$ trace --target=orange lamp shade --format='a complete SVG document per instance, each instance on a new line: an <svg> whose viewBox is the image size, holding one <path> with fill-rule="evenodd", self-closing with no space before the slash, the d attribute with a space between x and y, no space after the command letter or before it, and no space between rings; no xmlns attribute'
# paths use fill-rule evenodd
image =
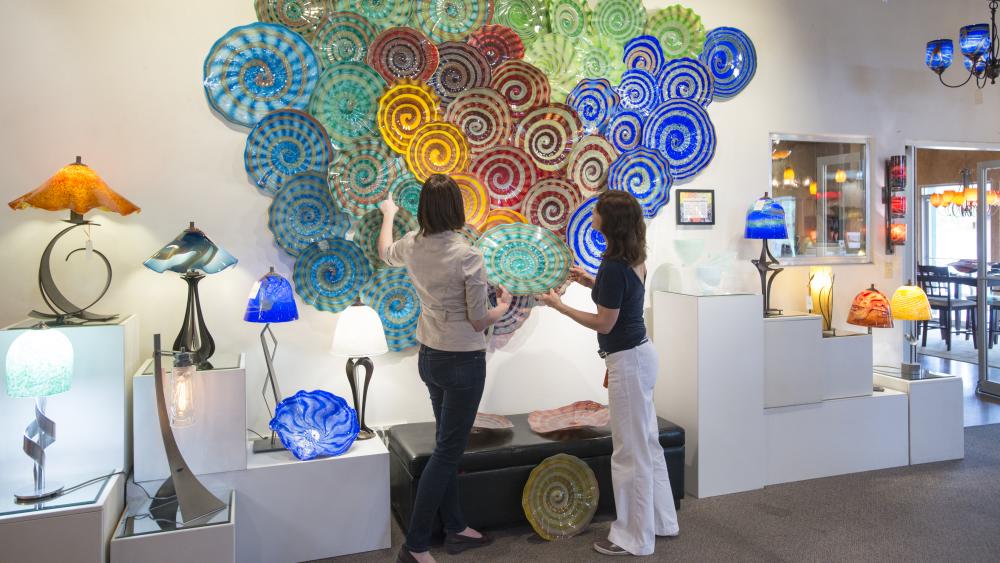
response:
<svg viewBox="0 0 1000 563"><path fill-rule="evenodd" d="M930 195L929 202L932 206L936 208L940 207L943 203L943 197L941 193L935 193Z"/></svg>
<svg viewBox="0 0 1000 563"><path fill-rule="evenodd" d="M929 301L926 294L919 286L909 285L905 285L898 288L894 293L891 302L891 308L893 316L896 320L913 321L925 321L931 319L931 309Z"/></svg>
<svg viewBox="0 0 1000 563"><path fill-rule="evenodd" d="M94 170L82 163L78 156L77 161L62 168L36 189L12 201L8 205L15 210L33 207L51 211L69 210L82 215L95 208L120 214L127 215L141 210L137 206L110 188Z"/></svg>
<svg viewBox="0 0 1000 563"><path fill-rule="evenodd" d="M791 182L795 180L795 171L790 165L784 169L783 174L783 179L787 182Z"/></svg>
<svg viewBox="0 0 1000 563"><path fill-rule="evenodd" d="M965 202L972 204L978 204L978 192L977 188L969 187L964 190L963 194Z"/></svg>
<svg viewBox="0 0 1000 563"><path fill-rule="evenodd" d="M987 194L987 204L991 206L995 206L1000 204L1000 193L993 191L988 191Z"/></svg>
<svg viewBox="0 0 1000 563"><path fill-rule="evenodd" d="M955 191L951 202L953 205L961 207L965 204L965 191Z"/></svg>
<svg viewBox="0 0 1000 563"><path fill-rule="evenodd" d="M945 190L942 194L942 205L946 206L952 204L956 195L956 191L952 190Z"/></svg>
<svg viewBox="0 0 1000 563"><path fill-rule="evenodd" d="M892 243L896 245L902 245L906 243L907 235L907 224L893 223L890 228L890 238Z"/></svg>
<svg viewBox="0 0 1000 563"><path fill-rule="evenodd" d="M849 312L847 320L849 324L871 328L893 328L893 322L890 303L887 297L872 285L869 289L863 290L854 299Z"/></svg>

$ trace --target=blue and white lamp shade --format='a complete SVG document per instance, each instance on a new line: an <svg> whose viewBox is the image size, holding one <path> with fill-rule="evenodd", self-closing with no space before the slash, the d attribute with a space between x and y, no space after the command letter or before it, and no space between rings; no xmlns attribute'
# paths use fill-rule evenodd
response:
<svg viewBox="0 0 1000 563"><path fill-rule="evenodd" d="M926 65L932 70L940 73L947 69L952 63L954 52L954 45L952 39L939 39L928 42L926 50Z"/></svg>
<svg viewBox="0 0 1000 563"><path fill-rule="evenodd" d="M246 322L261 323L281 323L293 321L298 319L298 313L293 290L288 280L272 270L257 281L251 289L244 318Z"/></svg>
<svg viewBox="0 0 1000 563"><path fill-rule="evenodd" d="M767 195L757 200L748 212L746 220L745 239L768 239L779 240L788 238L785 220L785 212L781 205Z"/></svg>
<svg viewBox="0 0 1000 563"><path fill-rule="evenodd" d="M991 44L991 38L990 25L986 23L980 23L966 26L960 29L960 47L962 52L966 57L974 59L982 56L989 51Z"/></svg>
<svg viewBox="0 0 1000 563"><path fill-rule="evenodd" d="M74 363L74 350L69 338L61 331L51 328L25 330L12 343L7 352L4 377L7 396L14 398L31 398L51 396L70 390Z"/></svg>
<svg viewBox="0 0 1000 563"><path fill-rule="evenodd" d="M144 266L158 273L170 271L182 274L191 271L199 271L205 274L213 274L218 273L236 264L237 260L234 256L211 241L204 232L197 228L192 224L173 240L144 262Z"/></svg>
<svg viewBox="0 0 1000 563"><path fill-rule="evenodd" d="M973 60L967 57L964 60L964 65L967 70L975 74L980 76L984 73L989 62L992 60L988 52L987 54L976 59L974 64Z"/></svg>
<svg viewBox="0 0 1000 563"><path fill-rule="evenodd" d="M300 460L309 460L321 456L338 456L348 451L358 435L360 429L356 411L348 405L345 399L322 390L301 391L281 401L275 408L275 414L269 425L270 429L276 432L284 447Z"/></svg>

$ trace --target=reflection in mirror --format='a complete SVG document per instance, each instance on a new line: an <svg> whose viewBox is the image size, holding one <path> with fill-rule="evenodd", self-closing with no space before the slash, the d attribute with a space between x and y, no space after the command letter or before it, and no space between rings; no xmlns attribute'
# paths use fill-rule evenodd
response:
<svg viewBox="0 0 1000 563"><path fill-rule="evenodd" d="M868 227L868 142L858 138L826 138L771 134L771 189L774 199L784 207L789 239L769 241L771 253L784 264L820 264L870 262Z"/></svg>

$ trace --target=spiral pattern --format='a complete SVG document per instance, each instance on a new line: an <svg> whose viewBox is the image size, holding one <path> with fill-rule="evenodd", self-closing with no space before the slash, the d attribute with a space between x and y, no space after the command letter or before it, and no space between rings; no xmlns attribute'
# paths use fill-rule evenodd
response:
<svg viewBox="0 0 1000 563"><path fill-rule="evenodd" d="M643 70L633 69L625 72L618 87L618 92L621 99L621 108L638 113L643 116L647 116L662 101L655 76Z"/></svg>
<svg viewBox="0 0 1000 563"><path fill-rule="evenodd" d="M700 105L690 100L682 99L674 99L666 101L654 111L643 129L643 147L658 150L669 162L674 181L683 181L695 176L709 164L714 156L716 144L715 130L707 111Z"/></svg>
<svg viewBox="0 0 1000 563"><path fill-rule="evenodd" d="M572 38L580 37L587 32L590 15L590 10L585 0L551 0L548 8L549 12L550 28L552 32Z"/></svg>
<svg viewBox="0 0 1000 563"><path fill-rule="evenodd" d="M337 10L353 12L359 14L375 25L383 29L393 27L410 25L413 13L414 2L410 1L386 0L330 0L335 3Z"/></svg>
<svg viewBox="0 0 1000 563"><path fill-rule="evenodd" d="M342 210L358 218L379 205L389 194L390 186L404 173L399 159L378 139L370 138L351 145L330 169L328 180L330 189Z"/></svg>
<svg viewBox="0 0 1000 563"><path fill-rule="evenodd" d="M511 223L497 226L483 233L475 245L483 254L488 279L491 284L504 286L514 295L534 295L546 292L563 284L567 279L572 258L565 244L555 233L540 227L524 223Z"/></svg>
<svg viewBox="0 0 1000 563"><path fill-rule="evenodd" d="M332 158L332 148L324 127L308 114L297 110L284 109L271 112L254 127L248 136L244 155L245 168L249 177L262 190L271 195L281 189L290 176L309 171L326 171Z"/></svg>
<svg viewBox="0 0 1000 563"><path fill-rule="evenodd" d="M376 311L381 319L388 346L391 351L399 352L417 345L416 330L420 312L420 302L412 281L404 268L385 268L376 272L368 283L361 289L360 296L361 301Z"/></svg>
<svg viewBox="0 0 1000 563"><path fill-rule="evenodd" d="M496 226L517 223L529 223L526 217L516 210L504 208L492 209L489 213L482 230L485 232Z"/></svg>
<svg viewBox="0 0 1000 563"><path fill-rule="evenodd" d="M352 12L333 12L320 24L311 40L311 44L320 61L324 66L339 62L350 62L365 63L369 47L378 34L378 29L362 16Z"/></svg>
<svg viewBox="0 0 1000 563"><path fill-rule="evenodd" d="M630 40L625 44L624 51L624 60L625 66L629 69L637 69L644 70L651 74L656 75L664 65L664 54L659 41L655 36L647 35L641 35Z"/></svg>
<svg viewBox="0 0 1000 563"><path fill-rule="evenodd" d="M638 147L642 141L642 133L644 120L642 116L635 112L629 111L621 111L613 117L607 129L608 137L619 152L624 152Z"/></svg>
<svg viewBox="0 0 1000 563"><path fill-rule="evenodd" d="M520 59L524 56L525 48L520 36L507 26L493 24L484 26L470 35L467 39L468 43L482 53L493 70L507 59Z"/></svg>
<svg viewBox="0 0 1000 563"><path fill-rule="evenodd" d="M284 447L300 460L309 460L319 456L338 456L348 451L356 439L360 429L356 411L350 407L345 399L322 390L308 391L303 390L290 397L286 398L276 405L275 414L268 426L276 432Z"/></svg>
<svg viewBox="0 0 1000 563"><path fill-rule="evenodd" d="M520 118L532 109L549 104L551 92L548 80L544 73L536 67L522 60L508 60L497 67L492 78L491 87L500 93L506 100L514 118Z"/></svg>
<svg viewBox="0 0 1000 563"><path fill-rule="evenodd" d="M340 212L327 186L326 175L315 172L308 172L289 178L285 185L276 195L269 208L268 227L274 237L276 244L289 255L296 256L311 244L324 239L344 238L351 226L352 218L348 215Z"/></svg>
<svg viewBox="0 0 1000 563"><path fill-rule="evenodd" d="M579 117L572 108L564 104L552 104L530 111L522 120L513 135L513 144L530 155L540 170L552 172L565 168L566 160L574 145L581 135L582 125Z"/></svg>
<svg viewBox="0 0 1000 563"><path fill-rule="evenodd" d="M423 185L419 182L408 173L404 173L393 182L390 186L390 193L393 200L399 207L408 211L415 216L418 212L420 193Z"/></svg>
<svg viewBox="0 0 1000 563"><path fill-rule="evenodd" d="M512 146L497 146L478 157L473 163L470 170L477 177L483 180L488 190L491 204L497 207L517 208L530 187L536 183L539 176L537 168L529 155L522 150Z"/></svg>
<svg viewBox="0 0 1000 563"><path fill-rule="evenodd" d="M407 27L394 27L385 30L374 39L369 48L367 62L386 82L390 83L403 78L426 81L433 75L439 63L439 54L436 46L423 34L417 30Z"/></svg>
<svg viewBox="0 0 1000 563"><path fill-rule="evenodd" d="M755 47L748 35L739 29L730 27L719 27L708 33L700 59L710 70L714 80L714 97L721 100L728 100L740 93L752 80L756 72L757 58Z"/></svg>
<svg viewBox="0 0 1000 563"><path fill-rule="evenodd" d="M571 214L578 206L582 200L580 191L569 181L558 178L547 178L532 187L523 201L521 211L531 224L545 228L556 233L561 237L565 237Z"/></svg>
<svg viewBox="0 0 1000 563"><path fill-rule="evenodd" d="M607 79L601 78L597 79L582 79L567 98L567 104L576 111L583 125L583 132L587 134L603 133L612 116L615 112L620 101L619 96L615 89Z"/></svg>
<svg viewBox="0 0 1000 563"><path fill-rule="evenodd" d="M588 197L602 191L606 185L609 166L617 159L619 153L610 142L601 136L594 135L585 137L576 144L568 159L566 171L566 178L570 183L578 188L581 193ZM575 209L576 205L572 205L569 210Z"/></svg>
<svg viewBox="0 0 1000 563"><path fill-rule="evenodd" d="M700 60L689 58L682 58L668 61L658 78L660 92L663 100L674 99L688 99L706 107L711 103L714 95L714 81L707 67Z"/></svg>
<svg viewBox="0 0 1000 563"><path fill-rule="evenodd" d="M417 26L428 35L433 41L438 42L456 41L462 39L483 26L490 23L493 17L493 0L416 0L415 14Z"/></svg>
<svg viewBox="0 0 1000 563"><path fill-rule="evenodd" d="M490 84L491 78L491 68L485 56L472 46L463 42L447 42L438 46L440 58L439 66L430 80L430 84L440 96L446 106L460 94L470 89L484 87Z"/></svg>
<svg viewBox="0 0 1000 563"><path fill-rule="evenodd" d="M423 82L407 79L402 79L387 89L379 99L378 106L377 121L382 137L392 150L401 154L406 154L416 130L427 123L441 120L440 100L433 90Z"/></svg>
<svg viewBox="0 0 1000 563"><path fill-rule="evenodd" d="M432 174L450 174L464 170L468 166L470 157L469 146L461 130L451 123L437 121L426 124L416 131L408 149L406 160L410 170L419 181L423 182Z"/></svg>
<svg viewBox="0 0 1000 563"><path fill-rule="evenodd" d="M325 0L255 0L255 10L259 21L283 25L307 40L311 39L317 28L325 19L331 7L329 2Z"/></svg>
<svg viewBox="0 0 1000 563"><path fill-rule="evenodd" d="M576 264L592 275L596 275L608 243L603 235L593 227L592 219L597 202L597 195L590 197L578 206L571 216L567 233L568 244L574 255Z"/></svg>
<svg viewBox="0 0 1000 563"><path fill-rule="evenodd" d="M358 245L373 269L377 270L389 267L380 259L377 243L382 223L382 212L378 209L373 209L360 218L356 223L353 238L354 243ZM407 210L401 209L396 213L393 222L393 241L399 240L407 233L418 228L417 220Z"/></svg>
<svg viewBox="0 0 1000 563"><path fill-rule="evenodd" d="M507 311L493 326L493 334L496 336L502 336L511 334L519 329L526 321L530 314L530 309L537 304L533 296L524 295L526 296L513 296L511 304ZM490 302L492 306L496 306L496 289L491 286L488 294ZM477 425L481 416L500 416L498 415L484 415L480 412L477 416ZM506 424L512 424L508 420ZM502 427L511 427L506 425Z"/></svg>
<svg viewBox="0 0 1000 563"><path fill-rule="evenodd" d="M704 26L699 15L692 10L679 4L675 4L659 11L649 18L644 29L646 34L654 36L659 39L665 55L669 59L684 57L698 57L702 50L706 35Z"/></svg>
<svg viewBox="0 0 1000 563"><path fill-rule="evenodd" d="M493 22L514 30L520 37L525 47L529 46L538 36L548 30L548 12L543 0L504 0L496 2L494 13Z"/></svg>
<svg viewBox="0 0 1000 563"><path fill-rule="evenodd" d="M467 222L459 232L470 245L474 245L478 239L481 234L477 228Z"/></svg>
<svg viewBox="0 0 1000 563"><path fill-rule="evenodd" d="M541 36L530 46L526 49L525 61L534 65L547 77L551 89L557 100L563 100L580 78L582 78L575 47L575 40L565 36L553 34L546 34Z"/></svg>
<svg viewBox="0 0 1000 563"><path fill-rule="evenodd" d="M669 190L672 180L668 161L657 151L644 148L638 148L621 155L609 168L607 189L625 191L635 196L642 207L645 218L653 218L669 201Z"/></svg>
<svg viewBox="0 0 1000 563"><path fill-rule="evenodd" d="M363 137L377 133L376 128L377 101L386 83L372 69L361 63L344 62L330 65L322 74L316 89L309 103L309 111L326 129L335 148L339 149Z"/></svg>
<svg viewBox="0 0 1000 563"><path fill-rule="evenodd" d="M325 239L309 246L299 255L295 263L293 275L296 291L305 303L309 304L322 311L341 312L355 301L361 288L371 277L372 271L368 261L358 246L353 242L342 239Z"/></svg>
<svg viewBox="0 0 1000 563"><path fill-rule="evenodd" d="M204 63L204 87L208 101L217 112L229 121L251 128L269 112L282 108L305 109L319 78L319 63L309 44L297 34L280 25L264 23L255 23L231 29L213 45Z"/></svg>
<svg viewBox="0 0 1000 563"><path fill-rule="evenodd" d="M597 480L592 469L579 458L566 454L557 454L543 461L531 471L522 494L522 508L529 522L541 538L551 541L573 537L584 530L591 522L597 509L600 493Z"/></svg>
<svg viewBox="0 0 1000 563"><path fill-rule="evenodd" d="M630 38L640 35L647 19L646 11L641 0L601 0L597 5L592 21L597 35L606 37L618 45L624 45Z"/></svg>
<svg viewBox="0 0 1000 563"><path fill-rule="evenodd" d="M452 179L456 182L463 198L466 225L480 232L485 224L491 207L489 193L482 180L476 174L453 174ZM478 239L478 235L474 238Z"/></svg>
<svg viewBox="0 0 1000 563"><path fill-rule="evenodd" d="M503 97L491 88L473 88L457 96L449 105L443 118L458 127L465 135L473 158L486 151L508 142L513 129L513 122L509 107Z"/></svg>

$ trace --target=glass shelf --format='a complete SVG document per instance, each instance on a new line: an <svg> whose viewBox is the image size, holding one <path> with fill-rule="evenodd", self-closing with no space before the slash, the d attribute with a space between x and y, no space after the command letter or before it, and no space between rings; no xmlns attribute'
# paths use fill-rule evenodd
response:
<svg viewBox="0 0 1000 563"><path fill-rule="evenodd" d="M134 502L136 498L131 498L124 516L121 520L115 534L116 539L140 536L170 531L176 531L231 523L233 505L235 492L231 490L210 490L214 494L226 504L226 508L200 519L184 524L179 513L176 499L161 505L154 509L152 506L153 500L142 496L138 502ZM143 484L151 492L156 490L148 484ZM130 487L135 486L130 482Z"/></svg>
<svg viewBox="0 0 1000 563"><path fill-rule="evenodd" d="M212 365L212 370L198 370L201 371L226 370L241 369L241 354L230 354L220 353L212 356L209 360ZM154 363L149 361L143 370L142 375L153 375ZM169 358L164 358L164 366L167 372L170 372L171 363Z"/></svg>
<svg viewBox="0 0 1000 563"><path fill-rule="evenodd" d="M46 501L34 503L20 503L15 500L14 491L23 488L31 488L31 477L29 473L23 483L11 483L5 482L0 485L0 517L31 512L38 512L95 504L103 492L112 475L107 475L95 482L68 493ZM58 480L66 487L72 487L93 477L93 476L79 478L71 481ZM51 475L48 481L53 482Z"/></svg>

